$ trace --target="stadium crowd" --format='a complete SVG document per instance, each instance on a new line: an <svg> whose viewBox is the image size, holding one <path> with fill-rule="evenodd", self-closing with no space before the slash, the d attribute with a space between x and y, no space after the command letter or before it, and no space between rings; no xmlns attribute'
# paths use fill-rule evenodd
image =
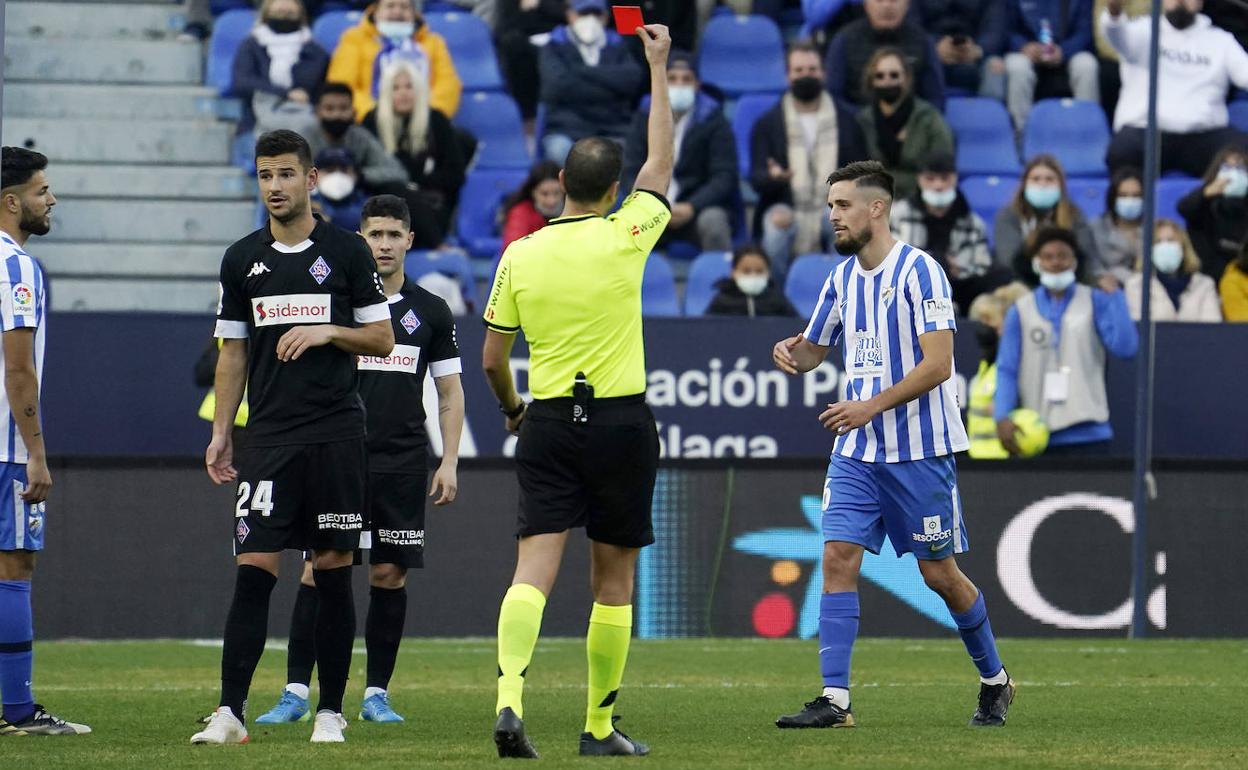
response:
<svg viewBox="0 0 1248 770"><path fill-rule="evenodd" d="M698 307L685 303L683 314L806 312L832 254L824 198L827 171L861 158L880 160L897 179L896 235L936 256L950 276L963 315L977 298L1013 281L1040 283L1032 257L1036 232L1053 227L1068 231L1077 255L1079 281L1110 293L1126 287L1133 314L1139 316L1143 149L1149 32L1145 0L749 0L681 2L641 1L646 20L669 25L676 45L667 73L676 127L676 170L668 191L674 214L658 249L672 265L655 279L700 281ZM210 56L230 58L225 94L241 100L240 147L264 129L293 128L308 137L323 172L316 198L328 219L351 224L368 194L391 193L405 197L413 213L414 249L433 252L426 281L467 313L475 309L475 279L488 279L503 247L543 226L562 209L557 170L573 141L591 135L614 138L625 150L624 190L646 153L643 59L637 40L617 34L606 0L381 0L375 3L264 0L254 12L245 0L189 1L187 35L212 36ZM1164 0L1159 121L1162 137L1153 313L1156 320L1248 320L1244 250L1248 219L1248 16L1236 0ZM650 302L648 314L682 314L678 302ZM821 258L808 273L791 268Z"/></svg>

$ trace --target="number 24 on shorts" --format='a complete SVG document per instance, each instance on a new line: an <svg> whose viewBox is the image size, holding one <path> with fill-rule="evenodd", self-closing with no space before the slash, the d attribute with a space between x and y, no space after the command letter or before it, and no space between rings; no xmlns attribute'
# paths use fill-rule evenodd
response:
<svg viewBox="0 0 1248 770"><path fill-rule="evenodd" d="M238 500L236 506L236 518L242 518L248 516L248 503L250 497L250 510L266 517L271 515L274 505L272 501L273 482L269 480L263 480L256 483L254 497L250 482L240 482L238 489Z"/></svg>

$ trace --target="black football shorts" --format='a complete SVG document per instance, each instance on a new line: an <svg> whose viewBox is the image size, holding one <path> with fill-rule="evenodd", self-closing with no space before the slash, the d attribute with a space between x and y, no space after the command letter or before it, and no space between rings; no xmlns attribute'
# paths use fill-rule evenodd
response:
<svg viewBox="0 0 1248 770"><path fill-rule="evenodd" d="M369 499L370 531L365 533L361 547L369 549L369 564L394 564L408 569L422 568L425 539L425 510L428 486L428 473L404 474L369 473Z"/></svg>

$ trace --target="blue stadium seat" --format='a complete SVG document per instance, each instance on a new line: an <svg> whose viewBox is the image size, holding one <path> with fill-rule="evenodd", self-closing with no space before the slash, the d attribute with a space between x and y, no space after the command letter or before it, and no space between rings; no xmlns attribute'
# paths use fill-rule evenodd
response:
<svg viewBox="0 0 1248 770"><path fill-rule="evenodd" d="M729 275L731 271L732 256L731 252L704 252L691 263L687 279L684 303L684 315L693 317L703 315L716 293L715 283Z"/></svg>
<svg viewBox="0 0 1248 770"><path fill-rule="evenodd" d="M1248 98L1242 97L1232 102L1228 105L1228 109L1230 117L1230 125L1243 132L1248 132Z"/></svg>
<svg viewBox="0 0 1248 770"><path fill-rule="evenodd" d="M471 262L458 250L415 250L408 253L405 261L404 270L407 276L414 280L432 272L439 272L458 280L464 299L475 309L481 309Z"/></svg>
<svg viewBox="0 0 1248 770"><path fill-rule="evenodd" d="M971 208L983 218L991 233L997 209L1007 204L1017 189L1020 180L1015 176L992 176L972 176L960 180L959 187L968 200Z"/></svg>
<svg viewBox="0 0 1248 770"><path fill-rule="evenodd" d="M785 294L802 316L809 318L818 301L820 292L829 274L845 257L822 254L804 254L795 259L789 267L785 285Z"/></svg>
<svg viewBox="0 0 1248 770"><path fill-rule="evenodd" d="M1155 210L1157 218L1165 218L1184 223L1184 219L1177 210L1177 202L1202 182L1199 178L1183 176L1162 178L1157 181Z"/></svg>
<svg viewBox="0 0 1248 770"><path fill-rule="evenodd" d="M1067 190L1071 198L1078 206L1088 220L1099 218L1105 211L1105 199L1109 183L1107 178L1072 178L1067 180Z"/></svg>
<svg viewBox="0 0 1248 770"><path fill-rule="evenodd" d="M501 249L498 209L504 197L522 185L527 176L527 169L478 169L469 172L461 192L457 215L456 230L460 242L474 258L493 258Z"/></svg>
<svg viewBox="0 0 1248 770"><path fill-rule="evenodd" d="M328 53L332 54L342 34L349 28L357 25L363 16L362 12L354 10L335 10L322 13L315 21L312 26L312 33L314 38Z"/></svg>
<svg viewBox="0 0 1248 770"><path fill-rule="evenodd" d="M1108 172L1104 157L1112 134L1100 103L1070 99L1046 99L1036 103L1028 117L1023 139L1023 156L1030 159L1038 154L1047 153L1056 156L1068 177L1083 176L1105 176Z"/></svg>
<svg viewBox="0 0 1248 770"><path fill-rule="evenodd" d="M642 305L643 317L677 317L681 316L677 295L675 279L671 267L666 258L653 252L648 258L643 276L642 293Z"/></svg>
<svg viewBox="0 0 1248 770"><path fill-rule="evenodd" d="M242 9L250 11L255 6L248 0L210 0L209 6L211 12L214 17L218 17L232 10Z"/></svg>
<svg viewBox="0 0 1248 770"><path fill-rule="evenodd" d="M489 26L480 18L470 13L430 13L426 10L425 17L431 30L445 39L456 70L462 82L465 91L503 91L503 81L498 67Z"/></svg>
<svg viewBox="0 0 1248 770"><path fill-rule="evenodd" d="M475 162L478 168L511 168L528 169L533 161L526 144L522 120L517 106L509 95L496 92L465 93L454 119L455 124L473 134L479 142Z"/></svg>
<svg viewBox="0 0 1248 770"><path fill-rule="evenodd" d="M787 85L783 43L779 29L771 19L763 16L733 16L721 15L711 19L707 25L701 42L700 63L700 76L703 81L714 84L730 96L735 97L747 93L784 91Z"/></svg>
<svg viewBox="0 0 1248 770"><path fill-rule="evenodd" d="M237 49L250 33L255 21L255 12L249 9L233 9L225 12L216 19L209 43L205 79L205 84L214 87L222 96L229 95L232 83L232 68Z"/></svg>
<svg viewBox="0 0 1248 770"><path fill-rule="evenodd" d="M1010 116L1002 103L996 99L971 97L952 97L946 100L945 117L955 137L956 149L956 165L960 175L1020 174L1021 170Z"/></svg>
<svg viewBox="0 0 1248 770"><path fill-rule="evenodd" d="M740 175L743 179L749 179L751 164L750 138L753 127L760 117L774 106L779 100L781 95L776 93L745 94L738 100L732 120L737 149Z"/></svg>

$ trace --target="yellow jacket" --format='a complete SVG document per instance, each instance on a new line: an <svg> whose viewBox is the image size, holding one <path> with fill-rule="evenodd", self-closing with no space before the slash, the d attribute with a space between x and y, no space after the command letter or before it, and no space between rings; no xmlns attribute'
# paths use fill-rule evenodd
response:
<svg viewBox="0 0 1248 770"><path fill-rule="evenodd" d="M347 30L343 33L334 51L328 70L327 81L344 83L352 89L357 120L361 119L377 105L373 93L373 77L375 60L382 49L381 37L373 21L375 6L369 6L358 25ZM430 30L427 24L422 21L413 36L430 62L431 107L451 118L457 112L462 92L462 83L456 71L444 38Z"/></svg>
<svg viewBox="0 0 1248 770"><path fill-rule="evenodd" d="M967 425L970 441L969 455L974 459L1005 459L1010 456L998 439L994 414L994 400L997 383L997 365L986 361L981 361L976 375L972 380L969 387L970 393Z"/></svg>
<svg viewBox="0 0 1248 770"><path fill-rule="evenodd" d="M1248 322L1248 274L1241 270L1233 263L1228 265L1221 278L1219 287L1224 320L1232 322Z"/></svg>

